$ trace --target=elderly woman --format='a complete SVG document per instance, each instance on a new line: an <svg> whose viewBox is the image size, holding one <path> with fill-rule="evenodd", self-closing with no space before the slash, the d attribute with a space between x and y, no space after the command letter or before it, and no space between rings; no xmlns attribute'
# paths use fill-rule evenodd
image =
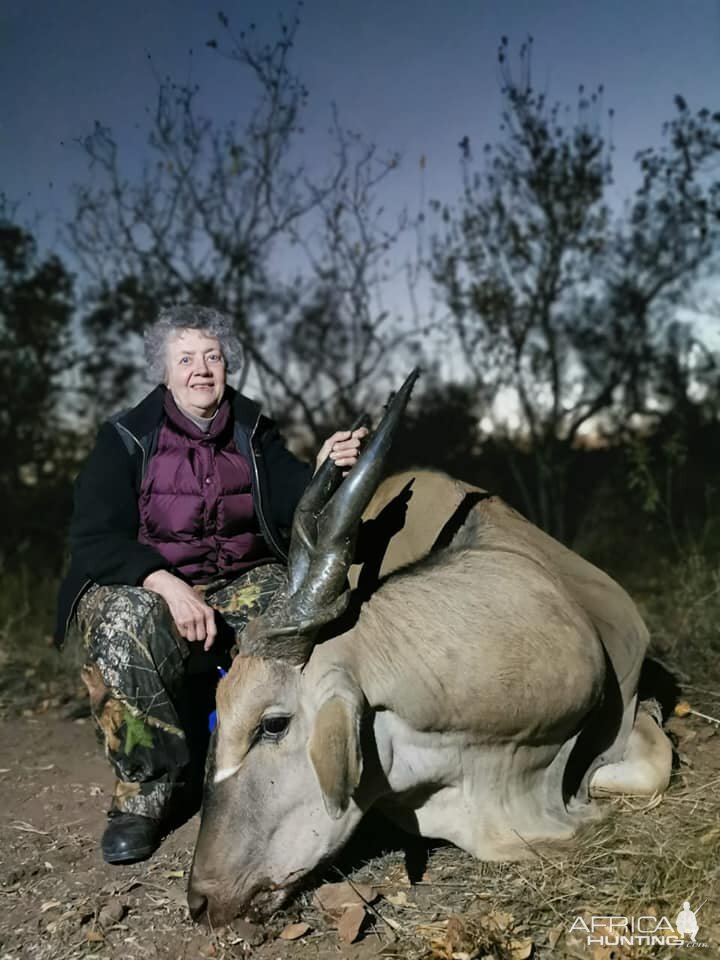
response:
<svg viewBox="0 0 720 960"><path fill-rule="evenodd" d="M72 561L59 595L59 641L68 633L80 637L85 649L84 680L108 756L118 778L107 825L100 845L109 863L127 863L150 857L165 833L197 807L217 667L228 667L231 647L250 618L263 610L283 580L287 548L286 535L296 506L313 470L289 453L276 429L254 402L226 385L226 374L240 363L241 351L227 318L212 309L179 305L163 311L145 336L146 355L154 375L162 382L133 409L113 417L101 426L96 444L78 478L70 534ZM329 456L346 471L355 464L365 428L334 433L320 448L316 468Z"/></svg>

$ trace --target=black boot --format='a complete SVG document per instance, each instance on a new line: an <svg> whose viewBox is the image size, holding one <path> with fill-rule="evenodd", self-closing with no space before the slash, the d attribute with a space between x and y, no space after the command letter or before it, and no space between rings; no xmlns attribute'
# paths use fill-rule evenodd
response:
<svg viewBox="0 0 720 960"><path fill-rule="evenodd" d="M101 845L102 854L106 862L112 864L127 864L145 860L150 857L159 845L165 832L160 821L142 815L113 810L108 815L109 822L102 836Z"/></svg>

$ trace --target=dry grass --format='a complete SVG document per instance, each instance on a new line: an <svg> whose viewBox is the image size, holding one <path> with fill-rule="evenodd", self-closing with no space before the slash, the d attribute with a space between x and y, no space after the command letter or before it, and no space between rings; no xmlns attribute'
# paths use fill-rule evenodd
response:
<svg viewBox="0 0 720 960"><path fill-rule="evenodd" d="M584 938L569 933L574 917L664 915L673 920L687 899L697 911L701 929L698 939L711 944L707 957L720 956L720 736L715 725L691 718L671 720L670 727L679 745L682 759L666 795L652 800L627 798L611 802L609 817L588 831L574 849L552 857L538 851L532 860L515 864L483 864L449 846L432 852L426 880L410 888L407 903L396 907L381 900L380 910L400 925L397 936L403 947L396 955L411 958L444 957L463 926L483 948L478 955L502 959L519 957L528 938L534 942L534 957L590 957ZM353 875L353 879L374 885L383 892L403 881L397 856L371 861ZM676 948L672 947L627 956L676 957ZM719 698L692 701L718 713ZM453 952L474 954L472 950L461 949ZM302 918L312 918L306 906Z"/></svg>
<svg viewBox="0 0 720 960"><path fill-rule="evenodd" d="M576 915L666 915L673 918L688 898L701 921L699 940L710 945L702 956L720 956L720 864L717 857L720 834L720 736L701 740L715 751L715 774L710 780L695 762L692 769L681 767L662 802L617 801L608 819L589 833L574 851L552 858L543 853L523 864L482 864L450 846L432 850L424 878L410 886L402 852L376 857L350 873L352 883L370 883L382 896L373 907L365 943L343 949L344 955L397 957L413 960L489 957L499 960L520 960L524 957L612 959L611 952L593 954L569 929ZM141 958L147 957L230 958L251 955L266 959L339 956L335 927L307 892L262 932L266 942L252 947L237 930L203 931L189 923L184 899L190 844L165 850L150 863L108 874L108 868L82 866L97 839L70 824L43 834L26 821L15 820L3 830L5 856L16 864L4 876L7 909L13 900L28 924L21 934L23 946L7 938L0 955L8 960L31 954L38 960L70 960L91 956ZM273 939L288 922L302 918L312 929L298 944ZM615 953L614 957L676 957L675 947L644 952ZM683 722L686 733L696 733L695 742L707 729L692 719ZM116 921L107 907L115 902L123 906Z"/></svg>
<svg viewBox="0 0 720 960"><path fill-rule="evenodd" d="M11 791L2 779L4 805L0 826L3 853L0 880L7 905L0 922L0 959L73 960L90 956L138 958L234 958L255 955L260 960L383 956L416 960L562 958L589 960L634 960L677 957L675 947L590 948L570 927L577 916L676 916L685 899L699 915L698 956L720 957L720 726L697 715L720 718L720 687L716 657L720 616L720 576L709 564L693 559L643 595L643 608L667 663L682 680L683 694L697 713L671 719L667 725L676 747L676 765L669 790L662 798L612 801L608 816L571 849L550 856L543 849L521 864L483 864L451 847L412 846L409 854L397 849L361 862L363 850L382 847L367 831L337 868L353 882L372 884L382 896L368 911L368 931L362 944L340 946L334 924L307 892L259 934L254 945L243 930L207 931L195 927L186 916L185 887L194 836L193 823L171 838L150 863L113 871L98 861L96 829L78 821L92 805L97 820L107 798L93 794L95 783L60 782L53 772L43 773L33 737L46 737L51 730L76 745L78 729L89 743L89 725L76 729L64 716L76 688L73 664L62 665L47 642L47 620L20 582L13 587L20 603L0 620L0 706L10 724L22 713L38 732L6 751L1 766L19 770ZM62 798L62 811L45 821L26 811L27 799L45 790ZM274 939L286 923L302 918L312 930L295 943ZM428 862L409 866L416 882L408 881L408 861L425 856ZM331 870L326 879L339 880L342 874ZM111 902L122 906L113 920Z"/></svg>
<svg viewBox="0 0 720 960"><path fill-rule="evenodd" d="M718 693L720 688L720 564L696 552L689 552L679 562L661 569L657 575L641 584L632 592L650 629L653 651L668 662L680 681L692 683L694 678L704 677Z"/></svg>

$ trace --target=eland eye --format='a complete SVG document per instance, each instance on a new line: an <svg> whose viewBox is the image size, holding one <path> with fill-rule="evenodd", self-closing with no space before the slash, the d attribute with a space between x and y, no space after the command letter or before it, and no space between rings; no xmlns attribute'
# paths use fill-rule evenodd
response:
<svg viewBox="0 0 720 960"><path fill-rule="evenodd" d="M287 731L290 721L290 717L285 715L276 715L274 716L268 716L263 718L260 725L261 734L264 739L273 740L278 740L282 738Z"/></svg>

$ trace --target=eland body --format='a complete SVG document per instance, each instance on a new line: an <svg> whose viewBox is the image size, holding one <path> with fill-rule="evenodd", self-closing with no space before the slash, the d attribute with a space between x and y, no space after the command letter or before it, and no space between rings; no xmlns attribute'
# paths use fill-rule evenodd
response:
<svg viewBox="0 0 720 960"><path fill-rule="evenodd" d="M194 917L206 912L215 924L250 910L265 914L278 907L308 874L339 851L368 809L377 806L400 824L425 836L445 839L487 861L526 857L538 843L571 839L580 826L602 813L593 797L624 793L651 794L667 788L672 752L664 732L637 703L638 680L648 641L647 629L630 597L607 575L533 526L499 499L434 471L412 471L378 484L378 474L411 385L399 393L355 470L339 489L331 467L316 476L297 512L286 593L249 629L242 651L218 689L218 725L208 764L205 800L190 882L189 903ZM364 510L364 566L350 569L359 517ZM346 591L348 571L354 592Z"/></svg>

